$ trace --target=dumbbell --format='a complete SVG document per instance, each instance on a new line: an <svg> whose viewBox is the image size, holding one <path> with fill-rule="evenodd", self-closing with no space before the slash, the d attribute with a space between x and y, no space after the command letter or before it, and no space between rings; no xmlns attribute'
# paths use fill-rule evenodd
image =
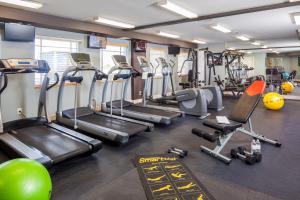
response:
<svg viewBox="0 0 300 200"><path fill-rule="evenodd" d="M177 155L181 158L183 158L188 155L188 151L179 149L179 148L172 147L168 149L168 153L172 153Z"/></svg>
<svg viewBox="0 0 300 200"><path fill-rule="evenodd" d="M234 159L239 159L245 162L246 164L251 165L255 164L256 162L256 158L252 155L244 155L240 154L238 149L231 149L231 157Z"/></svg>
<svg viewBox="0 0 300 200"><path fill-rule="evenodd" d="M246 148L242 146L240 146L237 148L239 153L243 155L252 155L254 156L257 163L261 162L262 158L262 154L257 152L255 152L252 154L249 152L248 152Z"/></svg>
<svg viewBox="0 0 300 200"><path fill-rule="evenodd" d="M181 153L185 156L189 155L188 154L188 151L187 150L183 150L176 147L170 147L172 148L169 148L173 150Z"/></svg>

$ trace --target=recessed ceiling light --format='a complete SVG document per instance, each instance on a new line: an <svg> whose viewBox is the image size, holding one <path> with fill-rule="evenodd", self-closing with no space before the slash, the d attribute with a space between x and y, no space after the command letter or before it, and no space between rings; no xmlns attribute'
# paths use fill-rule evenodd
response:
<svg viewBox="0 0 300 200"><path fill-rule="evenodd" d="M133 25L121 22L108 19L100 17L98 17L95 19L95 23L96 22L107 25L112 26L124 28L130 29L136 27Z"/></svg>
<svg viewBox="0 0 300 200"><path fill-rule="evenodd" d="M206 44L207 42L195 39L196 40L191 41L198 44Z"/></svg>
<svg viewBox="0 0 300 200"><path fill-rule="evenodd" d="M158 5L166 9L181 15L186 17L189 18L194 18L198 17L198 15L190 11L175 4L167 0L165 0L160 2L159 1Z"/></svg>
<svg viewBox="0 0 300 200"><path fill-rule="evenodd" d="M251 40L247 37L243 35L239 35L237 36L236 37L236 38L241 40L243 41L247 41Z"/></svg>
<svg viewBox="0 0 300 200"><path fill-rule="evenodd" d="M164 32L161 31L157 34L165 37L174 38L179 38L179 36L177 35Z"/></svg>
<svg viewBox="0 0 300 200"><path fill-rule="evenodd" d="M231 30L222 26L218 24L217 25L213 25L210 27L216 30L220 31L224 33L230 33L231 31Z"/></svg>
<svg viewBox="0 0 300 200"><path fill-rule="evenodd" d="M257 41L255 41L250 44L257 46L261 45L261 43Z"/></svg>
<svg viewBox="0 0 300 200"><path fill-rule="evenodd" d="M0 3L4 3L11 4L19 6L31 8L36 9L42 8L41 7L44 5L41 3L33 1L17 0L0 0Z"/></svg>

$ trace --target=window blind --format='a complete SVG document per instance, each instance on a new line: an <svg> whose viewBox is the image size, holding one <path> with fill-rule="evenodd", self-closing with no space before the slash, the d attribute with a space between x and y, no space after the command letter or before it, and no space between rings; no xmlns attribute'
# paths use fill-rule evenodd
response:
<svg viewBox="0 0 300 200"><path fill-rule="evenodd" d="M70 53L77 52L79 51L79 41L68 39L47 38L42 38L37 37L35 41L35 57L36 59L45 60L47 61L51 69L51 73L58 73L60 77L66 69L70 66L71 66ZM36 74L35 77L35 84L36 86L41 85L43 78L44 77L40 74ZM50 80L51 83L55 80Z"/></svg>

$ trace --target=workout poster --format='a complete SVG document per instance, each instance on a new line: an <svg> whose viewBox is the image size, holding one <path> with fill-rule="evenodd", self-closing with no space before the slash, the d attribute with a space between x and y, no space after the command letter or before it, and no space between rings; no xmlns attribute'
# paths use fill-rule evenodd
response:
<svg viewBox="0 0 300 200"><path fill-rule="evenodd" d="M148 200L215 200L215 199L200 182L196 179L188 168L181 162L180 162L176 156L168 155L152 155L150 156L137 156L134 161L135 166L136 166Z"/></svg>

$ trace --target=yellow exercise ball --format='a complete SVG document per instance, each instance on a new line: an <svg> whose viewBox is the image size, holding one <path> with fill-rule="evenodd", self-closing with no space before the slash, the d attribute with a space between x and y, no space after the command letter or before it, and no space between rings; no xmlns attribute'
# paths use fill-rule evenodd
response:
<svg viewBox="0 0 300 200"><path fill-rule="evenodd" d="M274 110L280 110L284 105L284 101L283 96L275 92L272 92L268 93L264 96L263 101L264 105L267 109Z"/></svg>
<svg viewBox="0 0 300 200"><path fill-rule="evenodd" d="M282 86L283 93L292 93L294 89L294 85L290 82L284 82L283 84L282 82L281 88Z"/></svg>

